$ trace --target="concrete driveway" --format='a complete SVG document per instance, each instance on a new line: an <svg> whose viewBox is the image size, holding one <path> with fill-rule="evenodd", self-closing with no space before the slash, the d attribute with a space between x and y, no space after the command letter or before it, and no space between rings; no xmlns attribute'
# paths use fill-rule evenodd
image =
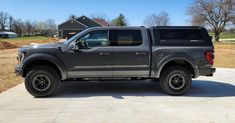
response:
<svg viewBox="0 0 235 123"><path fill-rule="evenodd" d="M143 123L154 122L163 123L167 122L176 123L223 123L227 122L234 123L235 119L235 69L228 69L218 68L213 78L201 77L193 81L193 84L190 92L182 96L169 96L161 92L158 83L147 81L142 81L138 82L134 81L120 81L112 82L108 81L104 82L89 82L91 83L84 82L80 83L72 82L68 82L62 85L60 92L54 97L46 98L35 98L28 94L23 83L11 89L0 94L0 123L8 122L27 123L46 122L44 123L59 122L65 122L70 123L74 122L78 123L82 122L111 123L122 123L124 122L129 123L136 122Z"/></svg>

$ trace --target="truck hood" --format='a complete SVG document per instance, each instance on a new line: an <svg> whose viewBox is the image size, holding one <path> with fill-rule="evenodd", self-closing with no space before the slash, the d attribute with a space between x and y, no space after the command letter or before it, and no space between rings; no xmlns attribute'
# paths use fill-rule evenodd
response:
<svg viewBox="0 0 235 123"><path fill-rule="evenodd" d="M18 49L21 51L23 51L33 49L42 49L47 48L47 49L51 48L49 49L54 48L61 48L63 45L63 43L57 42L56 43L52 43L44 44L30 43L32 44L24 46Z"/></svg>

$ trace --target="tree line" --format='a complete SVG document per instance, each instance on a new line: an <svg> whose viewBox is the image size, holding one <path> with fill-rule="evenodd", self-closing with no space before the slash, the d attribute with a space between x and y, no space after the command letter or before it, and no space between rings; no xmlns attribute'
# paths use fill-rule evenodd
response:
<svg viewBox="0 0 235 123"><path fill-rule="evenodd" d="M39 36L52 36L56 34L57 30L57 26L54 20L52 19L48 19L45 21L36 21L26 20L24 21L20 19L17 19L12 16L6 12L0 11L0 31L11 31L16 33L20 36Z"/></svg>
<svg viewBox="0 0 235 123"><path fill-rule="evenodd" d="M159 26L168 26L170 23L170 19L168 13L167 13L163 11L159 14L152 14L146 17L145 21L144 19L144 24L146 27ZM107 17L106 15L102 14L100 15L92 14L90 18L93 19L102 19L109 23L110 26L126 26L130 25L128 23L128 19L126 19L126 18L121 12L118 16L110 21ZM73 14L69 16L68 20L72 18L73 19L78 19L76 18L80 17L74 14Z"/></svg>

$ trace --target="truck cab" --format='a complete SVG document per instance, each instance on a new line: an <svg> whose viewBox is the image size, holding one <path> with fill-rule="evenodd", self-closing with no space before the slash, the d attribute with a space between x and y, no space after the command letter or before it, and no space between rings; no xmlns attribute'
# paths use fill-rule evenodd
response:
<svg viewBox="0 0 235 123"><path fill-rule="evenodd" d="M82 34L75 38L70 40L69 41L66 49L69 54L62 57L69 60L65 60L65 65L67 69L67 73L68 77L76 78L85 77L110 77L114 78L118 77L149 77L150 59L150 44L148 37L146 28L136 27L130 27L128 28L118 27L102 28L94 28L87 30L85 34ZM75 58L72 61L71 58Z"/></svg>

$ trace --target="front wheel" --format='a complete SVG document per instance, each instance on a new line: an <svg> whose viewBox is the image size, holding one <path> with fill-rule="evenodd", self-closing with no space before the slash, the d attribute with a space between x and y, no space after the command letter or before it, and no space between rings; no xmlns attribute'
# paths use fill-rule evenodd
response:
<svg viewBox="0 0 235 123"><path fill-rule="evenodd" d="M179 66L174 66L167 68L163 73L160 78L160 85L162 90L166 93L172 95L181 95L185 93L190 89L192 82L191 75L190 71L183 67Z"/></svg>
<svg viewBox="0 0 235 123"><path fill-rule="evenodd" d="M50 96L54 94L55 94L59 87L60 82L60 78L57 72L52 68L48 66L38 66L27 73L25 80L25 86L28 92L32 95L36 97L45 97Z"/></svg>

